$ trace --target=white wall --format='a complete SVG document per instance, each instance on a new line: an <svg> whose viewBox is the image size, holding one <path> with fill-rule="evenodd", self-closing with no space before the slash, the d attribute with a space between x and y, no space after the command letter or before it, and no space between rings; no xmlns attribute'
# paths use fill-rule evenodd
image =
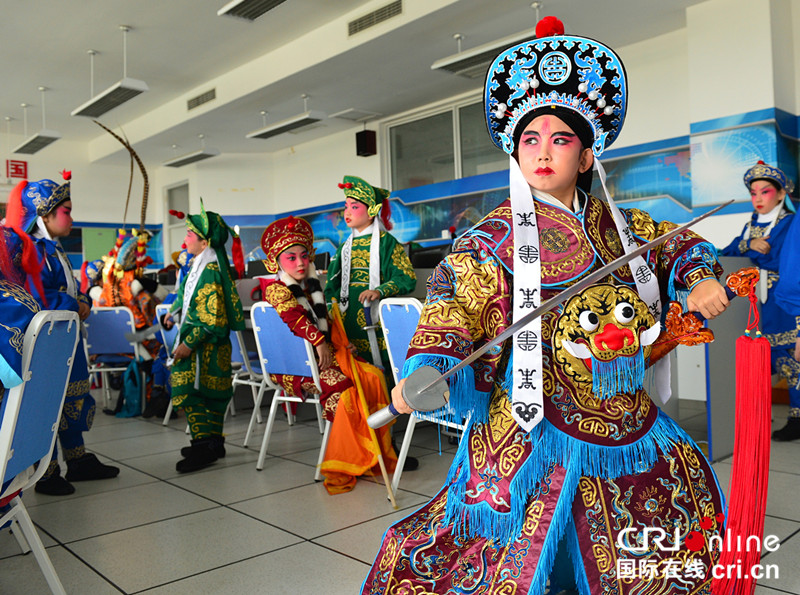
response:
<svg viewBox="0 0 800 595"><path fill-rule="evenodd" d="M59 183L63 181L60 172L65 169L72 172L71 190L74 220L81 222L108 222L121 223L123 219L124 206L129 180L129 167L88 162L86 144L60 139L33 155L10 155L5 151L5 159L23 160L28 162L28 180L35 180L47 178ZM138 223L140 216L142 189L141 177L137 171L131 194L131 203L128 214L128 222ZM6 202L8 193L16 183L12 179L12 184L0 186L0 201ZM8 145L12 147L16 146L23 141L22 135L11 135Z"/></svg>
<svg viewBox="0 0 800 595"><path fill-rule="evenodd" d="M692 123L774 107L771 36L770 0L708 0L687 8L688 41L690 100L690 116Z"/></svg>
<svg viewBox="0 0 800 595"><path fill-rule="evenodd" d="M380 162L379 155L367 157L360 157L356 155L355 135L363 126L357 126L350 130L332 135L321 140L301 145L274 154L274 170L279 173L273 179L273 194L269 204L272 210L267 212L280 213L343 201L345 197L337 185L345 175L354 175L362 178L374 185L385 187L385 182L381 180Z"/></svg>
<svg viewBox="0 0 800 595"><path fill-rule="evenodd" d="M683 29L642 42L623 47L617 50L625 66L628 80L628 109L622 132L612 148L616 149L639 144L688 135L690 131L688 63L687 30Z"/></svg>
<svg viewBox="0 0 800 595"><path fill-rule="evenodd" d="M794 31L792 17L792 0L773 0L771 17L772 27L772 55L774 75L775 106L791 113L796 113L796 67L798 63L795 53ZM795 0L795 13L800 12L800 8Z"/></svg>

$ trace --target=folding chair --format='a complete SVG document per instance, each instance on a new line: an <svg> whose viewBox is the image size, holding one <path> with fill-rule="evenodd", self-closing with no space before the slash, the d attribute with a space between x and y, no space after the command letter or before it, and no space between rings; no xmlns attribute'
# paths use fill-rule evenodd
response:
<svg viewBox="0 0 800 595"><path fill-rule="evenodd" d="M23 503L20 491L33 488L47 470L53 450L80 329L77 313L66 311L41 311L34 316L25 334L23 346L22 373L23 383L6 392L0 411L0 479L0 501L8 501L9 509L0 515L0 526L12 521L18 541L24 553L32 550L53 594L66 594L64 589ZM38 463L37 469L31 474L32 467Z"/></svg>
<svg viewBox="0 0 800 595"><path fill-rule="evenodd" d="M269 374L287 374L313 378L314 383L321 394L321 387L314 349L309 342L294 335L280 317L276 310L267 302L256 302L251 308L250 314L265 384L265 389L259 391L251 423L260 407L263 395L267 387L275 391L270 409L257 463L257 469L262 471L278 405L282 403L286 406L290 426L294 424L290 403L310 403L315 405L320 432L323 436L315 476L316 481L321 479L320 469L326 448L331 424L326 419L324 425L319 395L309 395L304 399L299 396L287 394L283 388L269 380Z"/></svg>
<svg viewBox="0 0 800 595"><path fill-rule="evenodd" d="M129 308L121 307L94 307L84 323L87 334L85 345L90 374L101 373L105 402L108 407L111 400L111 393L108 381L108 374L112 372L124 372L133 358L142 361L138 344L125 340L125 334L136 332L133 315ZM142 409L144 409L145 381L142 371L141 394Z"/></svg>
<svg viewBox="0 0 800 595"><path fill-rule="evenodd" d="M254 407L243 444L246 448L255 423L263 423L260 410L260 399L265 391L269 388L268 381L265 377L258 359L251 359L253 355L258 356L247 351L242 331L231 331L231 337L232 353L231 360L233 368L233 378L232 382L234 392L237 385L248 385L251 389Z"/></svg>
<svg viewBox="0 0 800 595"><path fill-rule="evenodd" d="M380 301L379 314L395 383L399 382L410 342L417 327L422 307L421 303L416 298L387 298ZM409 417L402 445L398 454L398 462L392 480L392 491L396 492L402 473L404 463L408 453L415 426L418 421L429 421L440 426L463 432L466 422L456 418L448 405L432 412L415 411Z"/></svg>

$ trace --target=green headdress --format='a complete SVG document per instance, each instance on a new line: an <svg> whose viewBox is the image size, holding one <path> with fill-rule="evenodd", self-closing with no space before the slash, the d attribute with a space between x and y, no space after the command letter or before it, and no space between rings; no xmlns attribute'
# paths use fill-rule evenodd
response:
<svg viewBox="0 0 800 595"><path fill-rule="evenodd" d="M226 308L231 329L236 330L244 330L245 326L243 310L239 296L230 274L230 265L225 248L225 244L230 234L233 238L232 253L235 267L241 278L244 272L241 242L237 233L228 226L220 215L214 212L206 212L201 198L201 212L197 215L186 215L187 227L201 238L209 242L210 247L215 251L220 268Z"/></svg>
<svg viewBox="0 0 800 595"><path fill-rule="evenodd" d="M343 181L337 185L344 191L345 196L366 204L368 208L368 213L370 217L375 217L380 213L383 201L389 197L390 193L387 189L375 187L369 184L364 180L355 176L345 175Z"/></svg>

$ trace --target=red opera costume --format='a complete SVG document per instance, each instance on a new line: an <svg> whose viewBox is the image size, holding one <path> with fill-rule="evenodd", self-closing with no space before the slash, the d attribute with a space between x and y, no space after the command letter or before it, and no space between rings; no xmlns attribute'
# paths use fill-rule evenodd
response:
<svg viewBox="0 0 800 595"><path fill-rule="evenodd" d="M350 355L349 344L339 316L329 320L321 288L313 266L313 232L306 220L290 217L273 222L267 227L262 237L266 268L273 276L261 280L263 299L273 306L292 333L307 340L317 348L328 348L334 356L333 363L320 371L321 394L320 398L326 419L332 423L327 447L321 469L328 493L335 494L353 490L357 477L363 475L379 475L378 455L382 454L388 471L392 473L397 461L387 427L376 432L377 441L372 441L365 417L389 403L383 375L379 369ZM279 264L280 255L295 246L303 246L308 264L300 280L291 277ZM302 397L304 393L317 392L312 378L287 375L270 375L273 382L282 386L291 394ZM365 413L362 403L370 410Z"/></svg>

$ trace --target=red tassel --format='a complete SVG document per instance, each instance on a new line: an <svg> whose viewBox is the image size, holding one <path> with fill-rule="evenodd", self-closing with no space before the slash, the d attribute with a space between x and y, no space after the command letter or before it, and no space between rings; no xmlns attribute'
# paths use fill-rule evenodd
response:
<svg viewBox="0 0 800 595"><path fill-rule="evenodd" d="M552 16L546 16L539 21L536 26L535 31L536 38L540 38L564 34L564 27L563 22L556 17Z"/></svg>
<svg viewBox="0 0 800 595"><path fill-rule="evenodd" d="M390 220L391 214L391 206L388 198L382 202L382 207L380 212L380 216L386 230L389 231L394 227Z"/></svg>
<svg viewBox="0 0 800 595"><path fill-rule="evenodd" d="M753 338L748 335L739 338L736 343L736 410L735 437L726 528L718 564L725 568L736 568L749 569L759 562L761 553L757 547L746 548L747 538L753 536L762 539L768 491L768 480L770 453L771 415L771 388L770 345L767 339L760 336ZM712 594L717 595L751 595L755 588L755 579L748 573L743 573L747 578L725 577L712 579ZM750 291L752 323L748 325L748 330L757 326L758 319L754 304L755 294ZM736 543L742 544L737 550ZM728 549L729 544L735 549Z"/></svg>
<svg viewBox="0 0 800 595"><path fill-rule="evenodd" d="M245 270L243 252L241 240L239 236L234 236L232 243L232 256L234 267L237 272L239 280L243 278Z"/></svg>
<svg viewBox="0 0 800 595"><path fill-rule="evenodd" d="M9 194L8 203L6 213L6 227L21 228L23 219L23 210L21 198L22 192L29 182L27 180L23 180L16 185Z"/></svg>

